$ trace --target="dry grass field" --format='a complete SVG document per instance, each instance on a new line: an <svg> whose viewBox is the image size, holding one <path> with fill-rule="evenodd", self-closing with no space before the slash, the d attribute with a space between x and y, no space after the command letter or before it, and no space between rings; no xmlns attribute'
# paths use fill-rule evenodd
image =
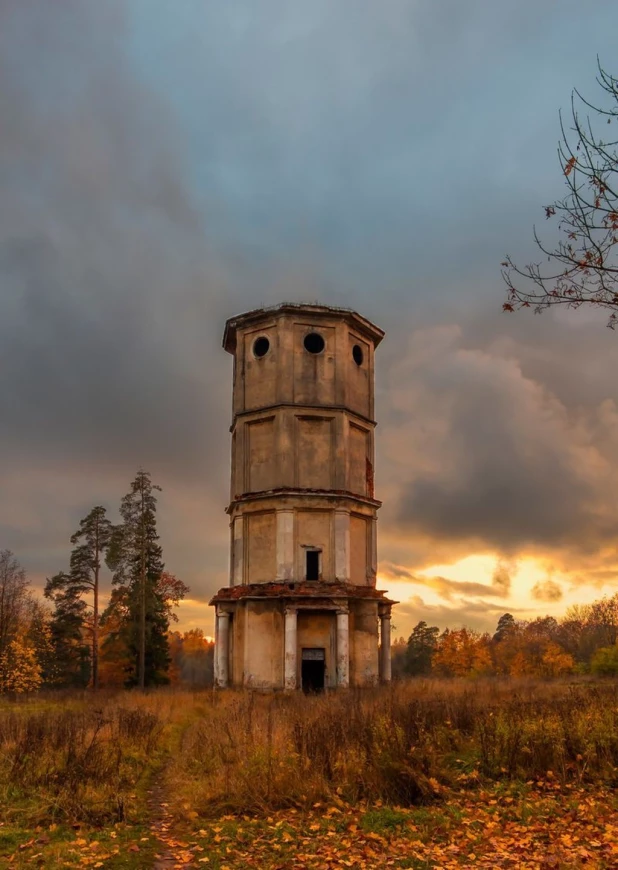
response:
<svg viewBox="0 0 618 870"><path fill-rule="evenodd" d="M618 868L618 687L614 682L412 681L372 691L320 696L173 692L61 695L0 702L0 867L251 868L444 868L467 867L552 868Z"/></svg>

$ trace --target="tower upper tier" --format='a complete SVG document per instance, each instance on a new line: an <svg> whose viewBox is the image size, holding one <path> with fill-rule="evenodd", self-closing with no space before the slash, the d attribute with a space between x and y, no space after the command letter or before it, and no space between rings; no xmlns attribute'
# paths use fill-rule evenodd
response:
<svg viewBox="0 0 618 870"><path fill-rule="evenodd" d="M373 422L374 408L374 352L385 333L368 320L352 310L315 304L284 303L272 308L260 308L229 319L226 324L223 342L224 349L234 355L234 381L233 416L278 406L293 405L344 409Z"/></svg>
<svg viewBox="0 0 618 870"><path fill-rule="evenodd" d="M274 308L255 310L227 321L223 347L235 357L229 516L231 528L231 586L280 581L290 582L298 580L351 583L358 586L376 586L376 512L381 503L374 497L374 352L384 333L363 317L350 310L328 306L285 303Z"/></svg>

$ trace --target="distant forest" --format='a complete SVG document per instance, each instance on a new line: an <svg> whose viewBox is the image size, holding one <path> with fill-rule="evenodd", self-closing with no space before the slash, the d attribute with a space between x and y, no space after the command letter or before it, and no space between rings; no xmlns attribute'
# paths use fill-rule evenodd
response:
<svg viewBox="0 0 618 870"><path fill-rule="evenodd" d="M568 609L564 617L558 620L550 616L539 617L531 621L517 621L509 612L500 616L494 635L465 628L443 631L422 621L416 625L407 641L401 637L392 647L394 678L418 675L447 677L501 676L550 678L570 674L618 675L618 594L586 605L577 605Z"/></svg>

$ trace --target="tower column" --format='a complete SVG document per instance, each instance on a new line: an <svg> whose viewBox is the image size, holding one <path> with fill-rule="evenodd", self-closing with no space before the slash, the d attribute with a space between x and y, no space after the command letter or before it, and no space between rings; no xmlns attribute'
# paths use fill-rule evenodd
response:
<svg viewBox="0 0 618 870"><path fill-rule="evenodd" d="M292 690L296 689L297 679L297 612L296 608L290 607L286 607L285 612L285 647L284 670L284 690Z"/></svg>
<svg viewBox="0 0 618 870"><path fill-rule="evenodd" d="M371 548L370 561L369 565L372 585L375 585L377 574L377 518L374 517L371 521Z"/></svg>
<svg viewBox="0 0 618 870"><path fill-rule="evenodd" d="M232 585L243 585L244 581L244 516L238 516L234 519L233 526L232 566L231 572L232 576Z"/></svg>
<svg viewBox="0 0 618 870"><path fill-rule="evenodd" d="M276 514L276 567L277 573L276 577L277 581L289 581L294 579L294 510L278 510Z"/></svg>
<svg viewBox="0 0 618 870"><path fill-rule="evenodd" d="M216 625L215 664L215 685L219 688L226 688L228 684L229 672L229 634L230 614L226 612L218 612Z"/></svg>
<svg viewBox="0 0 618 870"><path fill-rule="evenodd" d="M390 609L381 611L380 612L380 654L379 669L381 682L391 682L391 614Z"/></svg>
<svg viewBox="0 0 618 870"><path fill-rule="evenodd" d="M350 515L349 511L341 510L336 510L334 520L335 542L335 576L338 581L348 583L350 582Z"/></svg>
<svg viewBox="0 0 618 870"><path fill-rule="evenodd" d="M338 611L336 615L337 627L337 687L347 688L349 685L349 614L347 610L344 611Z"/></svg>

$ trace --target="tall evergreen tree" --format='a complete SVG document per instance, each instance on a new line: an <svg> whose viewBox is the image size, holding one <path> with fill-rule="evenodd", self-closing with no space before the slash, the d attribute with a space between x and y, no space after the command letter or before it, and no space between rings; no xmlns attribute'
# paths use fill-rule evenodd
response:
<svg viewBox="0 0 618 870"><path fill-rule="evenodd" d="M496 631L493 636L493 640L496 642L501 642L510 636L516 629L516 623L514 617L509 613L504 613L498 620Z"/></svg>
<svg viewBox="0 0 618 870"><path fill-rule="evenodd" d="M0 655L18 635L26 620L30 599L30 584L24 570L10 550L4 548L0 553Z"/></svg>
<svg viewBox="0 0 618 870"><path fill-rule="evenodd" d="M81 596L92 593L92 684L94 689L98 689L99 611L99 602L101 557L109 548L112 532L112 524L106 517L106 509L96 505L80 523L78 530L71 538L71 543L75 545L70 558L70 574L71 582L76 593Z"/></svg>
<svg viewBox="0 0 618 870"><path fill-rule="evenodd" d="M60 572L52 577L47 579L44 594L55 605L50 624L51 640L54 652L54 661L48 676L49 681L57 685L86 687L89 681L91 666L91 653L84 639L85 622L87 606L81 592L70 573Z"/></svg>
<svg viewBox="0 0 618 870"><path fill-rule="evenodd" d="M406 672L411 675L426 675L430 673L431 669L432 656L436 650L439 627L429 626L424 621L420 621L414 628L407 642L406 661Z"/></svg>
<svg viewBox="0 0 618 870"><path fill-rule="evenodd" d="M161 488L153 484L149 473L140 469L133 481L129 492L122 499L120 511L123 522L113 528L107 559L107 564L113 572L113 582L116 586L109 608L123 613L120 631L124 637L130 658L128 683L144 688L148 685L167 682L166 674L170 662L167 635L169 624L169 615L159 585L164 566L156 523L156 492Z"/></svg>
<svg viewBox="0 0 618 870"><path fill-rule="evenodd" d="M53 641L52 628L52 615L48 607L38 599L32 598L30 608L29 626L24 638L31 645L35 652L36 659L40 669L42 685L54 683L54 676L57 671L56 652Z"/></svg>

